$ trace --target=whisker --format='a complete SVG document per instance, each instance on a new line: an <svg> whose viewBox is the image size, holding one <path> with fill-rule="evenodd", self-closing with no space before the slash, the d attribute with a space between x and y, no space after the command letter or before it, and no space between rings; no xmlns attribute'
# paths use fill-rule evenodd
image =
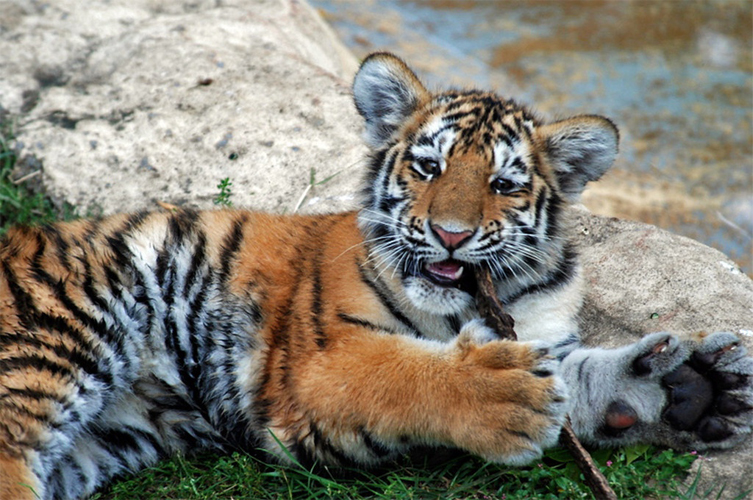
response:
<svg viewBox="0 0 753 500"><path fill-rule="evenodd" d="M360 242L353 245L342 252L334 258L333 258L331 262L335 262L337 260L346 253L360 246L361 246L383 240L394 238L394 235L385 235L383 236L366 239Z"/></svg>

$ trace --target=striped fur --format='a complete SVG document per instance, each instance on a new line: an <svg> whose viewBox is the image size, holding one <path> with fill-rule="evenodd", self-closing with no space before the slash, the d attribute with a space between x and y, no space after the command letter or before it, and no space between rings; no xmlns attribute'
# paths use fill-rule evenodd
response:
<svg viewBox="0 0 753 500"><path fill-rule="evenodd" d="M675 437L671 428L661 435L644 431L609 440L601 431L612 401L597 390L582 394L583 382L608 371L614 381L630 378L614 366L639 366L652 373L672 372L694 349L673 340L670 360L653 356L665 336L616 353L579 349L575 317L581 301L578 264L567 234L567 208L588 181L600 177L616 153L617 132L607 119L588 116L545 125L516 103L482 92L428 93L404 64L392 55L378 54L366 60L354 82L355 101L366 122L366 139L373 151L366 174L363 207L359 212L312 216L280 216L237 210L141 213L10 231L0 246L0 500L83 498L116 476L134 472L176 452L265 449L283 461L289 452L303 463L368 466L390 460L416 445L451 446L496 462L523 464L554 444L569 409L583 435L600 444ZM475 317L473 266L492 268L499 295L516 319L523 342L501 341ZM649 420L668 405L659 379L643 391L654 395L640 417ZM733 343L714 336L703 352L718 353ZM565 380L577 406L569 404Z"/></svg>

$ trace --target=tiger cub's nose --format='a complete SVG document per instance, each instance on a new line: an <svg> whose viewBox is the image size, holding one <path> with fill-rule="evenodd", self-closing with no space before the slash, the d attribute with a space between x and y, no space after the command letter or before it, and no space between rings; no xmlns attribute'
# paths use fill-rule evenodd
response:
<svg viewBox="0 0 753 500"><path fill-rule="evenodd" d="M469 230L458 232L447 231L438 225L433 224L430 226L432 231L446 249L453 250L458 248L475 233Z"/></svg>

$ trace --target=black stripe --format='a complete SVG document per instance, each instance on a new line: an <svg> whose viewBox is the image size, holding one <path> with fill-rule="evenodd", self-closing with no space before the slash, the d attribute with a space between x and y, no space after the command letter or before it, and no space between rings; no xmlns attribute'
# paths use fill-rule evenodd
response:
<svg viewBox="0 0 753 500"><path fill-rule="evenodd" d="M551 347L550 351L557 359L561 361L565 358L574 350L579 346L580 340L579 336L574 333L568 334L568 336Z"/></svg>
<svg viewBox="0 0 753 500"><path fill-rule="evenodd" d="M67 271L71 273L72 269L69 257L69 246L67 242L63 237L58 226L56 225L48 225L42 227L42 230L48 239L53 240L57 257L61 264L65 269Z"/></svg>
<svg viewBox="0 0 753 500"><path fill-rule="evenodd" d="M89 354L96 352L95 345L79 330L68 323L66 319L39 312L36 307L32 298L18 283L16 275L5 260L3 264L6 281L13 296L19 313L19 319L23 328L29 331L33 331L38 327L63 334L72 339L76 345L81 346ZM96 365L94 359L86 357L85 353L78 350L65 353L58 348L55 352L62 358L70 359L79 365L84 371L98 377L106 383L112 383L112 377L110 373L101 371Z"/></svg>
<svg viewBox="0 0 753 500"><path fill-rule="evenodd" d="M94 306L100 309L100 311L109 311L110 307L107 301L101 297L94 287L94 281L91 264L88 258L88 254L84 253L83 259L81 259L84 265L84 280L82 284L82 289Z"/></svg>
<svg viewBox="0 0 753 500"><path fill-rule="evenodd" d="M57 394L41 390L31 389L27 387L22 389L11 387L5 387L4 390L9 394L0 395L0 400L8 398L11 395L26 399L30 399L38 401L43 400L61 401L61 397Z"/></svg>
<svg viewBox="0 0 753 500"><path fill-rule="evenodd" d="M108 288L116 299L122 302L123 300L122 291L122 287L121 278L119 274L109 266L105 265L103 268L107 282L107 286Z"/></svg>
<svg viewBox="0 0 753 500"><path fill-rule="evenodd" d="M397 334L398 332L386 327L375 324L363 319L340 312L337 315L340 319L347 323L353 324L358 326L372 330L393 334Z"/></svg>
<svg viewBox="0 0 753 500"><path fill-rule="evenodd" d="M86 483L86 478L81 467L73 461L74 459L73 455L69 455L62 460L64 467L59 467L57 472L66 477L66 483L70 485L71 484L77 485L79 488ZM72 492L68 491L64 492L56 492L61 495L69 498L73 496ZM75 480L71 481L71 474L75 475ZM80 494L80 491L75 492Z"/></svg>
<svg viewBox="0 0 753 500"><path fill-rule="evenodd" d="M5 373L32 368L38 371L45 371L52 374L68 378L72 380L75 379L75 373L71 368L62 365L50 359L37 354L30 354L22 356L0 359L0 373Z"/></svg>
<svg viewBox="0 0 753 500"><path fill-rule="evenodd" d="M147 211L142 210L129 215L126 219L125 223L117 231L117 233L122 234L126 234L131 232L141 226L142 223L147 220L151 214Z"/></svg>
<svg viewBox="0 0 753 500"><path fill-rule="evenodd" d="M395 303L380 288L376 282L372 281L366 273L362 264L358 262L359 271L361 280L370 288L377 297L381 303L390 313L390 314L412 332L418 335L421 335L419 331L411 321L400 311Z"/></svg>
<svg viewBox="0 0 753 500"><path fill-rule="evenodd" d="M99 235L101 227L101 220L94 219L85 221L86 229L83 234L83 238L92 248L97 246L97 242L94 242L95 236Z"/></svg>
<svg viewBox="0 0 753 500"><path fill-rule="evenodd" d="M539 191L538 196L536 200L535 207L535 212L534 216L535 218L534 227L539 228L544 221L544 219L542 216L544 205L547 201L548 189L545 187ZM546 223L552 222L548 217L548 211L547 214Z"/></svg>
<svg viewBox="0 0 753 500"><path fill-rule="evenodd" d="M327 345L327 338L322 321L322 315L323 311L322 298L321 269L320 253L318 251L312 260L312 282L311 319L314 329L314 335L317 346L320 350L325 349Z"/></svg>
<svg viewBox="0 0 753 500"><path fill-rule="evenodd" d="M164 289L167 278L171 253L173 249L167 241L165 241L162 248L159 252L156 261L156 265L154 273L157 283L160 289ZM166 294L162 295L166 297Z"/></svg>
<svg viewBox="0 0 753 500"><path fill-rule="evenodd" d="M316 458L316 454L305 448L302 444L305 439L312 436L315 449L325 456L329 455L334 460L337 465L356 468L358 464L352 459L344 454L344 451L336 448L328 438L324 436L320 429L311 421L309 425L310 434L306 434L296 442L294 447L297 457L302 465L308 468L312 467L317 463Z"/></svg>
<svg viewBox="0 0 753 500"><path fill-rule="evenodd" d="M125 241L125 237L140 226L148 218L149 212L141 211L129 215L123 225L116 231L112 234L105 237L110 249L115 255L115 259L122 269L129 266L131 262L131 253Z"/></svg>
<svg viewBox="0 0 753 500"><path fill-rule="evenodd" d="M204 346L204 336L198 334L199 313L205 310L205 299L209 286L204 283L203 279L198 293L188 305L189 313L186 321L188 330L187 337L190 353L181 347L180 338L176 323L172 314L170 314L167 325L166 343L173 346L174 359L180 379L191 399L197 406L204 420L211 421L207 409L206 401L200 389L200 380L202 376L202 369ZM211 278L206 278L206 281L211 281Z"/></svg>
<svg viewBox="0 0 753 500"><path fill-rule="evenodd" d="M510 126L503 122L499 122L500 127L504 130L507 136L512 143L511 147L513 147L519 143L520 139L517 132L510 127ZM500 136L503 137L505 136Z"/></svg>
<svg viewBox="0 0 753 500"><path fill-rule="evenodd" d="M54 470L54 471L48 480L46 486L46 494L51 496L52 500L68 500L69 495L65 488L63 480L63 471L59 468Z"/></svg>
<svg viewBox="0 0 753 500"><path fill-rule="evenodd" d="M70 349L63 344L56 345L52 345L43 341L37 336L24 335L17 333L0 333L0 347L27 345L37 351L43 349L49 349L59 358L70 361L75 365L81 368L87 373L96 377L105 378L109 375L101 373L96 360L89 354L92 352L86 353L79 348ZM65 327L68 327L64 320L58 318L57 324L61 324Z"/></svg>
<svg viewBox="0 0 753 500"><path fill-rule="evenodd" d="M138 454L142 454L144 450L142 443L139 442L138 438L142 439L152 446L160 456L166 456L165 451L154 437L132 427L127 426L120 429L111 428L101 429L96 427L92 428L92 433L102 447L113 456L125 461L125 453L130 452L134 452Z"/></svg>
<svg viewBox="0 0 753 500"><path fill-rule="evenodd" d="M591 392L591 388L590 371L585 368L591 358L589 357L584 357L578 366L577 372L577 376L576 380L578 383L578 389L580 393L584 393L587 397L587 401L592 401Z"/></svg>
<svg viewBox="0 0 753 500"><path fill-rule="evenodd" d="M230 275L231 268L235 255L239 251L243 238L244 227L248 219L248 214L243 213L234 221L231 231L225 238L221 246L222 250L220 256L221 270L219 274L219 283L225 285Z"/></svg>
<svg viewBox="0 0 753 500"><path fill-rule="evenodd" d="M560 226L558 218L560 214L562 206L562 199L554 192L551 193L548 199L548 203L546 207L547 217L547 223L546 234L549 239L553 238L558 234Z"/></svg>
<svg viewBox="0 0 753 500"><path fill-rule="evenodd" d="M386 160L385 164L380 168L383 172L384 177L382 183L380 195L385 196L389 194L389 186L392 174L394 169L398 154L397 150L391 152L390 156ZM405 152L404 155L409 153Z"/></svg>
<svg viewBox="0 0 753 500"><path fill-rule="evenodd" d="M510 431L510 434L520 437L529 441L534 441L529 434L523 431Z"/></svg>
<svg viewBox="0 0 753 500"><path fill-rule="evenodd" d="M12 410L12 413L16 415L22 415L47 424L50 424L52 417L51 412L43 409L43 413L36 413L24 403L19 401L16 399L11 399L8 395L0 396L0 406ZM5 435L13 435L17 434L18 430L13 431Z"/></svg>
<svg viewBox="0 0 753 500"><path fill-rule="evenodd" d="M102 320L96 319L85 312L67 295L64 282L60 279L55 279L42 268L41 261L45 251L46 245L44 240L38 234L38 242L39 246L32 260L30 270L34 278L40 282L45 284L53 291L55 296L74 316L78 320L88 328L93 331L102 339L114 342L118 345L118 352L123 352L122 339L110 329L107 326Z"/></svg>
<svg viewBox="0 0 753 500"><path fill-rule="evenodd" d="M197 241L193 249L191 263L185 278L183 294L184 298L187 298L194 285L200 270L204 265L206 258L206 235L203 231L199 232Z"/></svg>
<svg viewBox="0 0 753 500"><path fill-rule="evenodd" d="M499 135L498 138L507 145L508 148L513 149L514 145L512 141L508 136L504 135Z"/></svg>
<svg viewBox="0 0 753 500"><path fill-rule="evenodd" d="M529 286L509 297L505 299L505 303L510 304L522 296L554 289L570 282L574 275L578 262L577 253L571 245L567 245L564 249L558 266L551 272L544 277L543 281Z"/></svg>
<svg viewBox="0 0 753 500"><path fill-rule="evenodd" d="M455 334L459 334L460 331L462 327L463 326L459 317L455 315L451 315L446 317L446 319L449 324L450 328Z"/></svg>
<svg viewBox="0 0 753 500"><path fill-rule="evenodd" d="M364 184L364 189L367 191L373 191L373 184L377 177L383 163L389 150L387 149L382 149L372 154L369 163Z"/></svg>
<svg viewBox="0 0 753 500"><path fill-rule="evenodd" d="M34 330L38 327L67 336L78 346L91 355L92 359L96 359L94 354L97 350L97 345L89 338L85 334L88 332L83 332L68 322L68 320L59 316L55 316L45 313L37 313L34 318Z"/></svg>
<svg viewBox="0 0 753 500"><path fill-rule="evenodd" d="M172 213L168 221L171 237L171 242L175 244L179 244L192 235L195 231L196 225L199 218L199 214L197 211L189 209L183 209L179 211Z"/></svg>
<svg viewBox="0 0 753 500"><path fill-rule="evenodd" d="M14 272L7 261L2 261L3 270L7 284L15 303L17 309L19 322L24 329L29 330L33 328L32 318L37 312L33 299L19 283Z"/></svg>
<svg viewBox="0 0 753 500"><path fill-rule="evenodd" d="M361 438L363 443L369 450L373 454L379 458L384 458L392 454L392 450L381 444L375 442L369 433L362 427L359 430L359 434Z"/></svg>
<svg viewBox="0 0 753 500"><path fill-rule="evenodd" d="M166 311L166 316L164 320L165 334L164 338L167 352L171 353L177 367L185 364L186 353L181 346L177 324L173 307L175 295L176 275L174 256L175 247L181 246L183 236L190 230L189 226L181 223L181 213L173 213L168 221L168 234L162 249L159 253L157 261L156 277L162 291L161 295Z"/></svg>

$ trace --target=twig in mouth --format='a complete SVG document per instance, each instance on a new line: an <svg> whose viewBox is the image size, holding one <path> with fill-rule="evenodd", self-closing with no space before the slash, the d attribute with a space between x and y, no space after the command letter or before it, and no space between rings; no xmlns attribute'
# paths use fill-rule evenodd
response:
<svg viewBox="0 0 753 500"><path fill-rule="evenodd" d="M475 273L478 286L478 291L476 296L477 308L490 327L494 329L501 338L511 340L517 340L517 336L514 330L514 319L505 312L497 296L490 271L486 268L476 268ZM583 474L585 482L592 491L597 500L617 500L617 496L608 483L605 477L598 468L590 455L585 449L576 436L568 418L563 426L560 435L560 443L570 451L577 465Z"/></svg>

